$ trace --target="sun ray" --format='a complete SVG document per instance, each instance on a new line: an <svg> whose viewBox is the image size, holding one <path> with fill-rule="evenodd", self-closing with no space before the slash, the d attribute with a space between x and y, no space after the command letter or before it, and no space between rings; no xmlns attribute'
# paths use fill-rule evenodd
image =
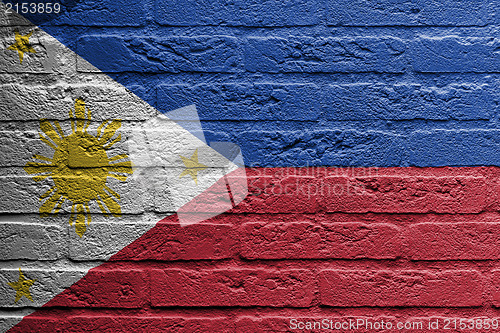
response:
<svg viewBox="0 0 500 333"><path fill-rule="evenodd" d="M41 140L49 146L55 150L57 150L57 147L53 144L46 138L41 134L39 134Z"/></svg>
<svg viewBox="0 0 500 333"><path fill-rule="evenodd" d="M57 187L53 186L50 188L40 196L40 201L41 201L45 198L49 196L54 190Z"/></svg>
<svg viewBox="0 0 500 333"><path fill-rule="evenodd" d="M102 199L98 197L96 200L96 201L98 204L104 216L109 216L108 212L106 210L103 205L104 202L101 203Z"/></svg>
<svg viewBox="0 0 500 333"><path fill-rule="evenodd" d="M103 145L110 139L114 136L116 131L121 127L121 120L114 119L109 125L107 125L99 141L100 144Z"/></svg>
<svg viewBox="0 0 500 333"><path fill-rule="evenodd" d="M81 203L77 205L77 213L75 225L75 231L81 238L87 229L86 224L87 217L84 210L83 203L82 205Z"/></svg>
<svg viewBox="0 0 500 333"><path fill-rule="evenodd" d="M58 203L54 210L54 214L58 214L61 208L63 203L65 202L66 198L65 199L64 195Z"/></svg>
<svg viewBox="0 0 500 333"><path fill-rule="evenodd" d="M86 107L85 102L80 98L79 98L75 100L74 107L74 115L76 119L86 119L85 111Z"/></svg>
<svg viewBox="0 0 500 333"><path fill-rule="evenodd" d="M121 154L117 155L111 158L109 158L109 162L111 162L122 159L128 158L128 155L124 154Z"/></svg>
<svg viewBox="0 0 500 333"><path fill-rule="evenodd" d="M76 123L76 132L78 133L83 131L83 127L84 127L85 120L77 118Z"/></svg>
<svg viewBox="0 0 500 333"><path fill-rule="evenodd" d="M59 121L55 120L53 121L55 126L61 138L65 138L64 132L63 131L60 125Z"/></svg>
<svg viewBox="0 0 500 333"><path fill-rule="evenodd" d="M45 163L29 162L25 165L24 169L28 174L35 175L37 176L33 176L33 179L38 182L41 181L50 176L53 175L53 171L57 169L53 165L49 165Z"/></svg>
<svg viewBox="0 0 500 333"><path fill-rule="evenodd" d="M32 176L33 180L37 182L43 181L45 179L53 175L53 173L48 173L39 175L35 176Z"/></svg>
<svg viewBox="0 0 500 333"><path fill-rule="evenodd" d="M83 132L87 132L89 125L90 127L91 121L89 120L87 120L85 126L83 130L85 131Z"/></svg>
<svg viewBox="0 0 500 333"><path fill-rule="evenodd" d="M87 118L90 122L91 118L91 111L88 107L87 109Z"/></svg>
<svg viewBox="0 0 500 333"><path fill-rule="evenodd" d="M42 205L39 210L39 213L44 217L48 216L54 209L57 203L62 196L62 194L57 191L52 194L52 196L47 199Z"/></svg>
<svg viewBox="0 0 500 333"><path fill-rule="evenodd" d="M56 168L54 165L45 163L37 162L29 162L25 165L24 169L27 173L32 174L37 174L51 172L55 170Z"/></svg>
<svg viewBox="0 0 500 333"><path fill-rule="evenodd" d="M69 223L72 227L73 226L75 218L75 210L76 204L73 203L72 205L70 218Z"/></svg>
<svg viewBox="0 0 500 333"><path fill-rule="evenodd" d="M85 112L85 102L81 99L77 99L75 102L74 106L75 110L74 111L75 117L77 120L77 132L82 132L83 130L84 125L86 121Z"/></svg>
<svg viewBox="0 0 500 333"><path fill-rule="evenodd" d="M84 131L88 131L87 130L91 123L91 111L88 107L87 110L87 124L85 126Z"/></svg>
<svg viewBox="0 0 500 333"><path fill-rule="evenodd" d="M99 196L102 200L108 209L111 214L116 217L122 216L121 215L121 209L120 205L116 202L103 190L99 192Z"/></svg>
<svg viewBox="0 0 500 333"><path fill-rule="evenodd" d="M61 142L61 138L52 125L48 120L41 120L40 123L40 128L55 144L59 146Z"/></svg>
<svg viewBox="0 0 500 333"><path fill-rule="evenodd" d="M105 184L104 189L105 189L112 195L119 200L120 200L120 195L114 191L106 185Z"/></svg>
<svg viewBox="0 0 500 333"><path fill-rule="evenodd" d="M131 161L123 161L118 163L110 164L110 166L108 168L109 172L122 173L129 174L133 174L133 165Z"/></svg>
<svg viewBox="0 0 500 333"><path fill-rule="evenodd" d="M32 176L33 179L37 182L38 182L42 181L48 177L52 176L53 174L54 173L44 172L38 172L38 174Z"/></svg>
<svg viewBox="0 0 500 333"><path fill-rule="evenodd" d="M121 141L121 134L119 134L113 141L104 146L103 146L105 150L109 150L113 145Z"/></svg>
<svg viewBox="0 0 500 333"><path fill-rule="evenodd" d="M46 161L51 162L53 162L53 159L51 158L46 157L41 155L35 154L33 157L33 158Z"/></svg>
<svg viewBox="0 0 500 333"><path fill-rule="evenodd" d="M87 224L88 226L91 222L91 215L90 208L87 201L86 203L85 201L85 207L87 220Z"/></svg>
<svg viewBox="0 0 500 333"><path fill-rule="evenodd" d="M101 137L101 132L104 127L110 120L106 120L98 126L97 131L98 135L97 136L98 138Z"/></svg>
<svg viewBox="0 0 500 333"><path fill-rule="evenodd" d="M72 133L75 133L75 123L73 114L73 110L71 109L69 109L69 117L71 120L71 127Z"/></svg>

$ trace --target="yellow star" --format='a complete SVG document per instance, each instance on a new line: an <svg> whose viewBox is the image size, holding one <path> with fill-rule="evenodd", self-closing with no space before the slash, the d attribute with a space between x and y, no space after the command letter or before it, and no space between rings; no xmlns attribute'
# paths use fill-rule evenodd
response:
<svg viewBox="0 0 500 333"><path fill-rule="evenodd" d="M181 178L186 175L190 175L191 177L195 182L197 185L197 173L207 168L207 166L202 164L198 162L198 150L197 148L191 157L192 158L183 157L185 156L180 156L186 168L181 174L178 178Z"/></svg>
<svg viewBox="0 0 500 333"><path fill-rule="evenodd" d="M19 56L20 62L22 65L24 54L25 53L27 52L32 53L36 53L36 52L30 44L29 41L29 36L30 38L33 32L34 31L32 31L26 35L22 35L17 31L15 31L15 43L7 48L10 50L15 50L17 51Z"/></svg>
<svg viewBox="0 0 500 333"><path fill-rule="evenodd" d="M25 279L24 275L21 270L21 268L19 268L19 278L17 282L7 282L9 283L7 284L17 291L16 292L15 301L16 303L24 296L33 302L33 300L29 288L34 284L36 280L31 280Z"/></svg>

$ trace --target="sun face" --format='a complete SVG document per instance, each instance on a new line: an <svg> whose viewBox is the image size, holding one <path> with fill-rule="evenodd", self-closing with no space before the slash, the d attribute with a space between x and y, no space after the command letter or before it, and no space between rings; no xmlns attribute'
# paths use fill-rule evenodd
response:
<svg viewBox="0 0 500 333"><path fill-rule="evenodd" d="M97 137L87 132L92 115L82 99L77 99L73 110L68 111L71 121L71 134L66 137L58 121L40 120L40 128L46 136L40 135L40 140L55 150L53 158L34 154L33 158L45 162L28 162L24 168L26 172L32 175L35 181L41 181L49 177L53 180L54 185L40 196L40 201L44 201L39 210L42 217L58 213L65 201L71 201L71 213L69 223L75 226L76 233L82 238L91 219L89 204L92 201L96 201L104 215L121 216L121 208L118 202L120 199L120 195L107 186L107 178L112 177L124 182L133 172L132 165L126 154L109 157L107 151L115 144L121 140L121 133L113 139L116 132L121 126L121 120L104 121L97 129Z"/></svg>

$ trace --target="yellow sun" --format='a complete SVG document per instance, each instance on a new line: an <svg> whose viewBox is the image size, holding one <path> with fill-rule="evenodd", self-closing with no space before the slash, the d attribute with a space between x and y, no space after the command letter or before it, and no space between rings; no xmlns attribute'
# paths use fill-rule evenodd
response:
<svg viewBox="0 0 500 333"><path fill-rule="evenodd" d="M40 139L46 144L55 150L53 158L37 155L32 158L50 163L38 162L28 162L24 168L26 172L32 175L35 181L41 181L48 177L52 178L54 185L39 197L41 202L45 199L39 210L42 218L52 213L57 214L66 200L70 201L72 205L69 223L75 226L76 232L81 238L86 230L87 226L91 221L89 202L95 200L104 215L121 216L121 208L118 202L120 199L120 195L107 186L107 178L112 177L124 182L133 172L131 161L125 160L129 157L125 154L116 155L110 158L107 152L112 146L121 140L121 134L111 140L121 125L121 120L104 121L97 129L97 137L87 132L91 119L91 114L82 99L77 99L73 110L68 111L71 121L71 134L66 137L58 121L51 122L45 119L40 119L40 128L47 136L40 135Z"/></svg>

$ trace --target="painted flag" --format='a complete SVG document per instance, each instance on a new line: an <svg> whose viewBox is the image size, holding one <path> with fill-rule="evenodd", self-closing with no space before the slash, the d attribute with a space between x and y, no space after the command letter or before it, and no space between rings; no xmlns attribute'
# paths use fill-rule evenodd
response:
<svg viewBox="0 0 500 333"><path fill-rule="evenodd" d="M25 306L39 307L53 301L56 296L81 279L91 270L155 227L157 221L176 213L174 221L182 227L201 222L229 210L242 201L247 194L247 182L239 146L225 142L206 143L195 106L191 105L162 114L121 85L97 69L42 30L19 16L12 14L7 17L16 21L16 25L3 21L1 32L2 54L0 70L8 79L2 82L1 116L5 119L3 130L3 164L11 168L2 175L4 186L2 197L2 233L5 243L5 258L16 259L12 262L4 262L1 268L2 304L21 309L2 319L2 332L36 310ZM39 73L55 75L53 82L27 82ZM10 127L9 122L25 121L23 128ZM76 65L85 67L90 74L80 75ZM136 216L148 211L149 217L140 219ZM118 273L140 277L136 273L123 271ZM70 261L58 262L64 256ZM6 5L0 9L5 13Z"/></svg>
<svg viewBox="0 0 500 333"><path fill-rule="evenodd" d="M97 1L62 1L59 11L30 13L30 7L24 15L40 29L19 16L1 11L1 59L3 159L2 237L5 241L0 282L2 305L0 328L13 331L180 332L278 332L326 330L370 332L377 331L451 331L465 322L472 332L499 328L499 188L500 134L498 118L498 41L492 35L498 27L495 3L482 1L315 1L227 1L157 0L149 2ZM33 170L52 163L62 135L77 138L87 157L119 179L106 176L104 191L69 197L58 208L60 195L102 180L94 173L84 185L77 180L63 192ZM69 152L68 164L84 174L79 151ZM50 217L40 217L40 207L52 208Z"/></svg>

